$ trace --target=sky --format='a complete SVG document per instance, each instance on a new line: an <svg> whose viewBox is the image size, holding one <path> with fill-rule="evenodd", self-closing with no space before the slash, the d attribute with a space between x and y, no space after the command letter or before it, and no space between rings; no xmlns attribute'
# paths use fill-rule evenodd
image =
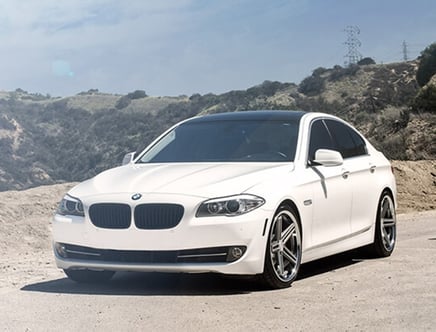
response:
<svg viewBox="0 0 436 332"><path fill-rule="evenodd" d="M137 90L145 90L149 96L171 96L213 93L217 94L233 90L245 90L266 80L298 83L319 67L331 67L344 64L348 50L346 44L346 26L357 26L361 32L355 35L362 44L358 49L363 57L371 57L378 63L403 61L403 41L407 43L407 57L415 59L425 47L436 41L436 1L428 0L196 0L0 0L0 91L12 91L18 88L34 93L49 94L53 96L69 96L95 88L101 92L125 94Z"/></svg>

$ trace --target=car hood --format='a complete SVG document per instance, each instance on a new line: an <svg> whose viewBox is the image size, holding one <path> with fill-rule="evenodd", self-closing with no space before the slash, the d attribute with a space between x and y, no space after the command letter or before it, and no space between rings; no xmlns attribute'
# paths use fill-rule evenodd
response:
<svg viewBox="0 0 436 332"><path fill-rule="evenodd" d="M294 169L293 163L197 163L189 164L175 163L173 164L131 164L111 169L100 174L91 179L80 184L70 191L70 195L77 197L84 197L102 194L133 193L145 193L178 194L203 197L218 197L245 192L261 182L277 180Z"/></svg>

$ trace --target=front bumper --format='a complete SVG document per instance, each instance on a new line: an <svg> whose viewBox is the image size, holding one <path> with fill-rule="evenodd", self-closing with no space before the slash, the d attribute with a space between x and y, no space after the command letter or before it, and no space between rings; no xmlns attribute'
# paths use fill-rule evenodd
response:
<svg viewBox="0 0 436 332"><path fill-rule="evenodd" d="M198 218L194 216L195 210L186 208L185 213L180 223L175 228L158 230L146 230L137 228L133 222L128 229L107 229L97 227L90 221L87 212L84 217L64 216L56 214L53 219L53 241L56 263L59 268L66 269L88 269L122 271L186 272L191 273L210 272L251 275L263 272L264 260L271 212L261 207L246 214L234 217L208 217ZM238 247L242 252L240 257L234 258L230 257ZM63 253L61 246L70 251L70 255Z"/></svg>

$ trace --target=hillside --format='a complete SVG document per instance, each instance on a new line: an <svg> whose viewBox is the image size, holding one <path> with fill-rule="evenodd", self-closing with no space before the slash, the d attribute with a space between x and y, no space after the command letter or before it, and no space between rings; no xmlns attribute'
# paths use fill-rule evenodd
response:
<svg viewBox="0 0 436 332"><path fill-rule="evenodd" d="M412 112L410 106L419 90L416 80L417 61L384 65L371 65L343 68L339 66L329 69L319 68L299 84L266 81L261 84L242 91L232 91L219 95L212 94L172 97L149 97L141 89L124 96L101 93L94 89L71 97L59 98L29 93L20 89L13 92L0 92L0 191L27 188L42 185L83 180L118 164L126 152L142 149L162 131L180 120L199 114L255 109L301 109L307 111L320 111L337 115L351 122L391 159L409 160L436 159L436 113Z"/></svg>

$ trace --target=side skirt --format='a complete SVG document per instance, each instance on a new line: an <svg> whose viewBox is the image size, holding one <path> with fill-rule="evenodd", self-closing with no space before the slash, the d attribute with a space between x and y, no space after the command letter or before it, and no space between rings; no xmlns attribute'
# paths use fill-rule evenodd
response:
<svg viewBox="0 0 436 332"><path fill-rule="evenodd" d="M302 256L302 263L306 263L314 260L322 258L342 252L361 247L369 244L374 241L374 225L373 225L346 236L313 247L307 248L303 251Z"/></svg>

